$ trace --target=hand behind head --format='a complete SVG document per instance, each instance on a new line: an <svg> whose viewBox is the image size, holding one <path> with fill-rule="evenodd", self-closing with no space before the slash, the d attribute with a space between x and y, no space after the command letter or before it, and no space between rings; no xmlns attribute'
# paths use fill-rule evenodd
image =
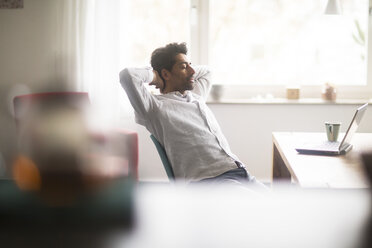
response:
<svg viewBox="0 0 372 248"><path fill-rule="evenodd" d="M149 85L154 85L155 87L155 88L159 89L161 93L164 93L165 87L165 83L164 81L156 70L153 70L154 75L153 80Z"/></svg>

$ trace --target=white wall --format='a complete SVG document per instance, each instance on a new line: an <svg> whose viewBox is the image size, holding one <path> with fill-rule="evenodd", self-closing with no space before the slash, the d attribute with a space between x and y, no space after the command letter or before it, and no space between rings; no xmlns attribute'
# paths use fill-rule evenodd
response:
<svg viewBox="0 0 372 248"><path fill-rule="evenodd" d="M4 172L4 168L6 163L12 160L12 156L15 151L16 143L15 126L12 114L13 107L12 102L13 96L19 93L27 93L27 86L31 91L47 83L52 83L50 79L55 77L56 72L55 68L56 58L56 49L59 45L59 41L56 37L56 17L58 13L57 4L61 1L39 0L24 0L24 9L1 9L0 12L0 128L0 177Z"/></svg>
<svg viewBox="0 0 372 248"><path fill-rule="evenodd" d="M24 9L4 9L0 10L0 55L0 82L2 85L7 84L34 84L43 83L55 74L55 60L56 52L59 42L56 36L56 18L58 11L56 8L58 1L41 0L31 0L33 1L24 0Z"/></svg>
<svg viewBox="0 0 372 248"><path fill-rule="evenodd" d="M341 121L343 123L341 131L345 131L358 105L350 104L323 104L325 105L292 104L288 105L284 104L209 104L230 144L232 150L247 166L249 171L259 179L266 181L270 181L272 176L272 132L277 131L293 131L324 132L324 121L331 120ZM139 171L141 180L167 180L159 158L154 146L149 137L149 133L143 128L139 126L140 160ZM366 112L358 132L372 132L372 106Z"/></svg>

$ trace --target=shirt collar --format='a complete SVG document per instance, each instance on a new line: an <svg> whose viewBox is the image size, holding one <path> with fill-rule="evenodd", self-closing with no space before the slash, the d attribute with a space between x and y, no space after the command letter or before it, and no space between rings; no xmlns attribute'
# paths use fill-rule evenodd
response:
<svg viewBox="0 0 372 248"><path fill-rule="evenodd" d="M187 91L183 92L185 93L183 94L178 91L173 91L175 92L166 93L170 96L172 95L183 99L184 101L191 102L197 101L197 100L192 93L193 92L191 92L187 90Z"/></svg>
<svg viewBox="0 0 372 248"><path fill-rule="evenodd" d="M189 93L188 91L184 91L186 92L183 94L178 91L176 91L173 93L177 96L184 98L186 98Z"/></svg>

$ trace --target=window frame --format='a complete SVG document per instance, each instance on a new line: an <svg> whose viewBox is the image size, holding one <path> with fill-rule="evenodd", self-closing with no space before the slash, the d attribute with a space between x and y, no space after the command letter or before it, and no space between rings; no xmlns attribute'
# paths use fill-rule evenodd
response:
<svg viewBox="0 0 372 248"><path fill-rule="evenodd" d="M191 45L190 43L191 59L194 64L204 64L208 65L209 55L208 47L209 39L209 4L210 0L190 0L191 30ZM367 46L367 75L366 85L358 85L354 86L350 85L336 85L338 99L364 99L368 100L372 99L372 63L370 63L370 58L372 58L372 38L371 40L372 31L371 0L369 2ZM250 99L259 97L261 99L270 98L286 98L286 90L289 85L225 85L224 90L224 98L229 99ZM300 98L320 98L323 85L300 85ZM220 83L214 79L212 83L216 84Z"/></svg>

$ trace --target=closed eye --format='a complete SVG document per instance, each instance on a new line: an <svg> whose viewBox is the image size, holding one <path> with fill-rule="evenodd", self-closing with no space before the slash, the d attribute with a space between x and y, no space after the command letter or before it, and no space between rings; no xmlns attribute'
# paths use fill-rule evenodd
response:
<svg viewBox="0 0 372 248"><path fill-rule="evenodd" d="M187 67L191 66L191 62L182 62L181 67L181 69L187 69Z"/></svg>

